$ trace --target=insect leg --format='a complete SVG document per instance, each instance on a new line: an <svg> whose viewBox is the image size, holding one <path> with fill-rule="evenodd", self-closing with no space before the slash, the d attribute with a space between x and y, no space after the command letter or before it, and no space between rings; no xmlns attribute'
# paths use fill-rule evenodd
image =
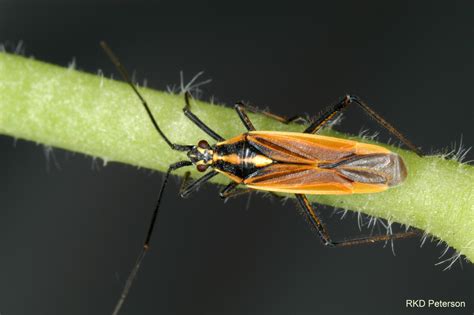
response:
<svg viewBox="0 0 474 315"><path fill-rule="evenodd" d="M423 156L423 154L420 149L419 149L400 132L393 126L381 116L376 112L357 96L351 95L350 97L352 101L358 105L373 119L381 126L387 130L393 135L419 156Z"/></svg>
<svg viewBox="0 0 474 315"><path fill-rule="evenodd" d="M235 182L232 182L226 186L219 194L221 198L225 199L234 197L255 191L256 190L248 188L236 189L239 184ZM285 199L286 197L285 196L281 196L273 192L265 192L274 198L281 201Z"/></svg>
<svg viewBox="0 0 474 315"><path fill-rule="evenodd" d="M252 192L252 189L246 188L241 189L237 189L239 183L235 182L231 182L224 188L220 191L219 196L223 199L225 199L235 197L244 194Z"/></svg>
<svg viewBox="0 0 474 315"><path fill-rule="evenodd" d="M185 188L188 184L190 180L190 173L188 170L184 175L183 179L182 179L179 191L180 193L185 190Z"/></svg>
<svg viewBox="0 0 474 315"><path fill-rule="evenodd" d="M186 198L192 191L198 188L203 184L219 173L215 171L210 171L198 179L188 185L184 185L184 181L180 190L180 195L182 198Z"/></svg>
<svg viewBox="0 0 474 315"><path fill-rule="evenodd" d="M186 117L191 120L194 124L211 137L217 141L224 141L225 139L223 138L218 134L210 128L195 115L191 112L190 108L190 104L189 100L190 96L191 96L189 92L185 92L185 106L183 109L183 111Z"/></svg>
<svg viewBox="0 0 474 315"><path fill-rule="evenodd" d="M309 201L305 195L299 194L295 194L296 197L299 204L305 212L308 218L312 225L317 231L322 241L325 246L334 247L340 247L358 245L367 244L371 244L377 242L412 237L420 234L418 231L413 231L382 235L371 236L356 238L349 239L341 241L333 241L330 236L325 226L311 205Z"/></svg>
<svg viewBox="0 0 474 315"><path fill-rule="evenodd" d="M161 201L163 196L163 193L167 184L170 173L174 170L187 166L192 165L192 163L188 161L183 161L170 165L165 175L158 197L154 212L151 218L147 234L141 251L137 259L135 264L128 277L119 299L115 306L114 310L112 315L117 315L121 308L128 294L134 280L137 274L143 259L145 255L149 249L150 245L150 241L157 218Z"/></svg>
<svg viewBox="0 0 474 315"><path fill-rule="evenodd" d="M247 188L237 189L238 183L234 182L233 182L229 184L219 193L219 194L222 199L225 199L234 197L238 196L255 191L254 189ZM284 200L286 198L285 196L281 196L273 192L264 192L267 194L280 201Z"/></svg>
<svg viewBox="0 0 474 315"><path fill-rule="evenodd" d="M343 111L349 104L355 103L364 110L364 112L377 122L377 123L388 131L397 138L403 143L411 150L420 156L424 155L419 149L400 132L394 127L389 123L381 116L372 109L363 101L359 97L352 95L346 95L340 102L330 107L319 116L304 132L314 134L327 124L335 115Z"/></svg>
<svg viewBox="0 0 474 315"><path fill-rule="evenodd" d="M351 100L350 101L350 96L346 96L345 98L336 104L329 107L317 117L317 119L309 126L304 130L304 133L308 133L312 134L316 133L330 121L339 113L346 107L350 104Z"/></svg>
<svg viewBox="0 0 474 315"><path fill-rule="evenodd" d="M239 101L234 106L239 114L239 118L241 116L239 112L242 112L249 111L253 113L259 113L273 119L278 121L284 124L288 124L293 122L296 123L305 124L309 124L310 122L308 119L301 115L298 115L292 116L288 118L283 116L277 115L267 111L248 105L241 101Z"/></svg>
<svg viewBox="0 0 474 315"><path fill-rule="evenodd" d="M239 102L235 104L234 107L239 117L244 125L248 131L254 131L256 130L253 124L245 111L245 106L243 103Z"/></svg>

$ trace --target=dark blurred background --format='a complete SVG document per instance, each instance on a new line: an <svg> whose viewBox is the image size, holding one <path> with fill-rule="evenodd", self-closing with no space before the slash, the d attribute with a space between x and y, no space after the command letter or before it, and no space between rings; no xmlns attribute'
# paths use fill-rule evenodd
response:
<svg viewBox="0 0 474 315"><path fill-rule="evenodd" d="M135 70L140 81L146 78L149 86L159 89L178 83L181 69L188 78L202 70L214 81L206 86L204 96L228 104L242 99L282 114L314 113L350 91L365 99L426 152L437 152L462 139L467 146L474 144L472 83L474 78L473 29L473 1L391 1L344 1L307 4L301 1L256 3L215 1L156 1L154 5L130 1L32 2L0 1L0 42L24 40L26 54L47 62L65 66L75 58L78 69L94 72L101 68L109 75L116 72L97 44L102 39L107 40L130 70ZM330 250L320 244L291 200L284 205L255 194L248 200L247 196L222 203L214 186L208 185L186 201L177 197L178 183L173 179L166 196L150 251L121 314L473 314L473 265L456 262L448 272L435 264L453 254L452 250L439 260L445 246L427 242L421 249L419 239L396 241L394 256L389 246L379 245ZM141 245L163 175L113 163L103 167L88 157L55 149L48 163L42 145L0 136L0 201L0 314L26 314L110 314ZM342 222L330 207L322 209L335 239L369 232L358 231L356 217L350 214ZM465 309L406 309L404 300L417 298L467 301ZM339 129L356 133L362 128L381 130L355 108L349 110ZM381 140L389 137L381 131Z"/></svg>

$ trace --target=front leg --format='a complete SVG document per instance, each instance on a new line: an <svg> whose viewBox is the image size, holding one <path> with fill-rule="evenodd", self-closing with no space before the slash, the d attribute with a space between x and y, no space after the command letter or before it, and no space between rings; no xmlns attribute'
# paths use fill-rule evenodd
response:
<svg viewBox="0 0 474 315"><path fill-rule="evenodd" d="M309 120L301 115L296 115L289 118L274 114L273 113L250 106L240 101L235 104L234 107L238 114L241 120L248 131L252 131L256 130L249 118L246 112L247 111L254 113L259 113L264 115L270 118L278 121L284 124L288 124L293 122L298 123L305 124L309 124Z"/></svg>

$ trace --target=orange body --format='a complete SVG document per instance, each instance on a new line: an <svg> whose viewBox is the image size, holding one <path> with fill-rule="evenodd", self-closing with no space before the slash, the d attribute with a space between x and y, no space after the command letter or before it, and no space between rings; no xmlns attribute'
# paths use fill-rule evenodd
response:
<svg viewBox="0 0 474 315"><path fill-rule="evenodd" d="M392 186L400 184L406 177L407 173L403 160L396 154L382 147L350 140L311 134L288 132L260 131L252 131L218 143L212 149L212 164L215 170L227 176L234 181L253 189L259 190L303 194L340 194L371 193L383 191Z"/></svg>

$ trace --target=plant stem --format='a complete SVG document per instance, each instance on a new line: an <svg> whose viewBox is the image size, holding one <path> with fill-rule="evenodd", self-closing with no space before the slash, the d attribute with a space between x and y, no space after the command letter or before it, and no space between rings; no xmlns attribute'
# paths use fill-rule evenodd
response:
<svg viewBox="0 0 474 315"><path fill-rule="evenodd" d="M172 151L154 130L138 99L126 84L72 69L64 68L6 53L0 53L0 133L7 135L101 158L107 161L120 162L164 172L170 163L186 159L185 154ZM419 228L442 240L472 261L474 257L474 167L436 156L420 157L411 152L379 143L402 155L407 165L409 176L403 185L381 193L343 196L311 196L311 200L323 204L356 211ZM181 96L144 88L140 90L150 105L154 115L164 132L175 142L181 144L193 144L202 138L214 142L183 116L182 111L184 100ZM192 104L194 113L225 138L241 134L244 128L232 108L196 101ZM249 115L259 130L273 130L300 131L302 126L281 124L260 115L251 115ZM194 167L175 172L179 176L189 169L194 177L199 175ZM347 138L351 136L325 130L325 134ZM212 182L222 184L229 181L218 175Z"/></svg>

